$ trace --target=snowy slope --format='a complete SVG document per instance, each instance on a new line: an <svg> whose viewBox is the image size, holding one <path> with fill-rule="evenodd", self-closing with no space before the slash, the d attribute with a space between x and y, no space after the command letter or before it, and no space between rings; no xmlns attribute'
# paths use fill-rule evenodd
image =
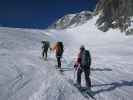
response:
<svg viewBox="0 0 133 100"><path fill-rule="evenodd" d="M0 100L63 100L72 100L70 99L77 100L85 99L81 96L80 92L79 94L75 88L74 88L69 84L67 82L57 71L56 72L54 68L50 63L52 62L44 62L40 57L41 46L40 41L44 39L52 40L46 31L38 30L17 29L5 28L0 28Z"/></svg>
<svg viewBox="0 0 133 100"><path fill-rule="evenodd" d="M91 75L92 83L92 89L94 93L97 100L133 100L133 94L132 96L133 90L133 59L132 61L133 55L133 46L132 48L133 42L132 43L133 37L127 37L122 34L117 30L110 30L106 34L96 29L95 22L98 17L94 17L94 18L81 26L73 28L62 30L34 30L24 29L0 28L0 100L86 100L86 98L75 88L70 84L70 80L74 80L73 65L79 48L81 44L85 44L86 48L90 50L92 57ZM41 53L41 45L40 41L44 39L49 40L53 43L58 40L63 41L65 46L65 50L62 61L63 63L63 69L65 73L61 74L55 69L56 61L53 53L49 53L48 61L44 62L40 57ZM84 80L82 80L83 86L84 84Z"/></svg>

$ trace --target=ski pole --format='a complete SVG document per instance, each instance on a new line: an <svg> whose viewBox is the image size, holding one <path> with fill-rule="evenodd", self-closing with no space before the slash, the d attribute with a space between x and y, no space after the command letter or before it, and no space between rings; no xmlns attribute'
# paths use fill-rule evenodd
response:
<svg viewBox="0 0 133 100"><path fill-rule="evenodd" d="M74 74L73 79L75 84L75 77L76 69L74 67Z"/></svg>
<svg viewBox="0 0 133 100"><path fill-rule="evenodd" d="M76 82L76 78L75 80L76 76L75 75L78 70L80 66L78 63L77 67L74 67L74 82Z"/></svg>

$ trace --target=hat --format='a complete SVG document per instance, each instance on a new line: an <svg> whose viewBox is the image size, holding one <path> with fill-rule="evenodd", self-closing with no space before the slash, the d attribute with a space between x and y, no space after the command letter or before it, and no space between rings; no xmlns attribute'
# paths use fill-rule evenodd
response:
<svg viewBox="0 0 133 100"><path fill-rule="evenodd" d="M84 45L81 45L80 50L84 50L85 49Z"/></svg>

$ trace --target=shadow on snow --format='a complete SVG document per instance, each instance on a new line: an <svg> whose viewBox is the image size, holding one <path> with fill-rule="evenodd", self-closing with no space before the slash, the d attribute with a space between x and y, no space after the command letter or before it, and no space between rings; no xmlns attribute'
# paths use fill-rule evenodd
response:
<svg viewBox="0 0 133 100"><path fill-rule="evenodd" d="M103 88L102 89L95 91L92 92L95 94L96 94L104 92L108 92L116 89L117 88L123 87L126 86L133 86L133 79L132 81L128 81L122 80L119 82L113 82L109 84L104 84L94 85L91 87L100 87L101 86L102 87L108 86L110 87L105 89Z"/></svg>

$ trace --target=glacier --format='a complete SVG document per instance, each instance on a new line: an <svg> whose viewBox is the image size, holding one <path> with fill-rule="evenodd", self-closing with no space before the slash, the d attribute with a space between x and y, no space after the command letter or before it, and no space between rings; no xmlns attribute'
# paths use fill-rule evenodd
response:
<svg viewBox="0 0 133 100"><path fill-rule="evenodd" d="M133 100L133 67L133 46L132 48L133 42L132 43L133 37L126 36L118 30L111 29L107 32L102 32L97 29L95 23L98 17L95 17L90 20L84 24L79 26L62 30L47 29L45 30L30 29L12 28L8 28L0 27L0 100L87 100L77 89L70 84L69 80L75 80L73 67L80 45L85 45L86 48L90 50L92 58L91 74L92 86L92 90L94 93L97 100ZM57 71L55 67L56 63L56 59L53 52L49 52L48 57L48 61L44 61L41 57L41 40L49 40L52 44L58 41L63 41L65 50L62 61L62 67L64 70L63 74L61 74ZM82 84L84 87L84 76L83 74ZM93 98L89 98L90 100Z"/></svg>

